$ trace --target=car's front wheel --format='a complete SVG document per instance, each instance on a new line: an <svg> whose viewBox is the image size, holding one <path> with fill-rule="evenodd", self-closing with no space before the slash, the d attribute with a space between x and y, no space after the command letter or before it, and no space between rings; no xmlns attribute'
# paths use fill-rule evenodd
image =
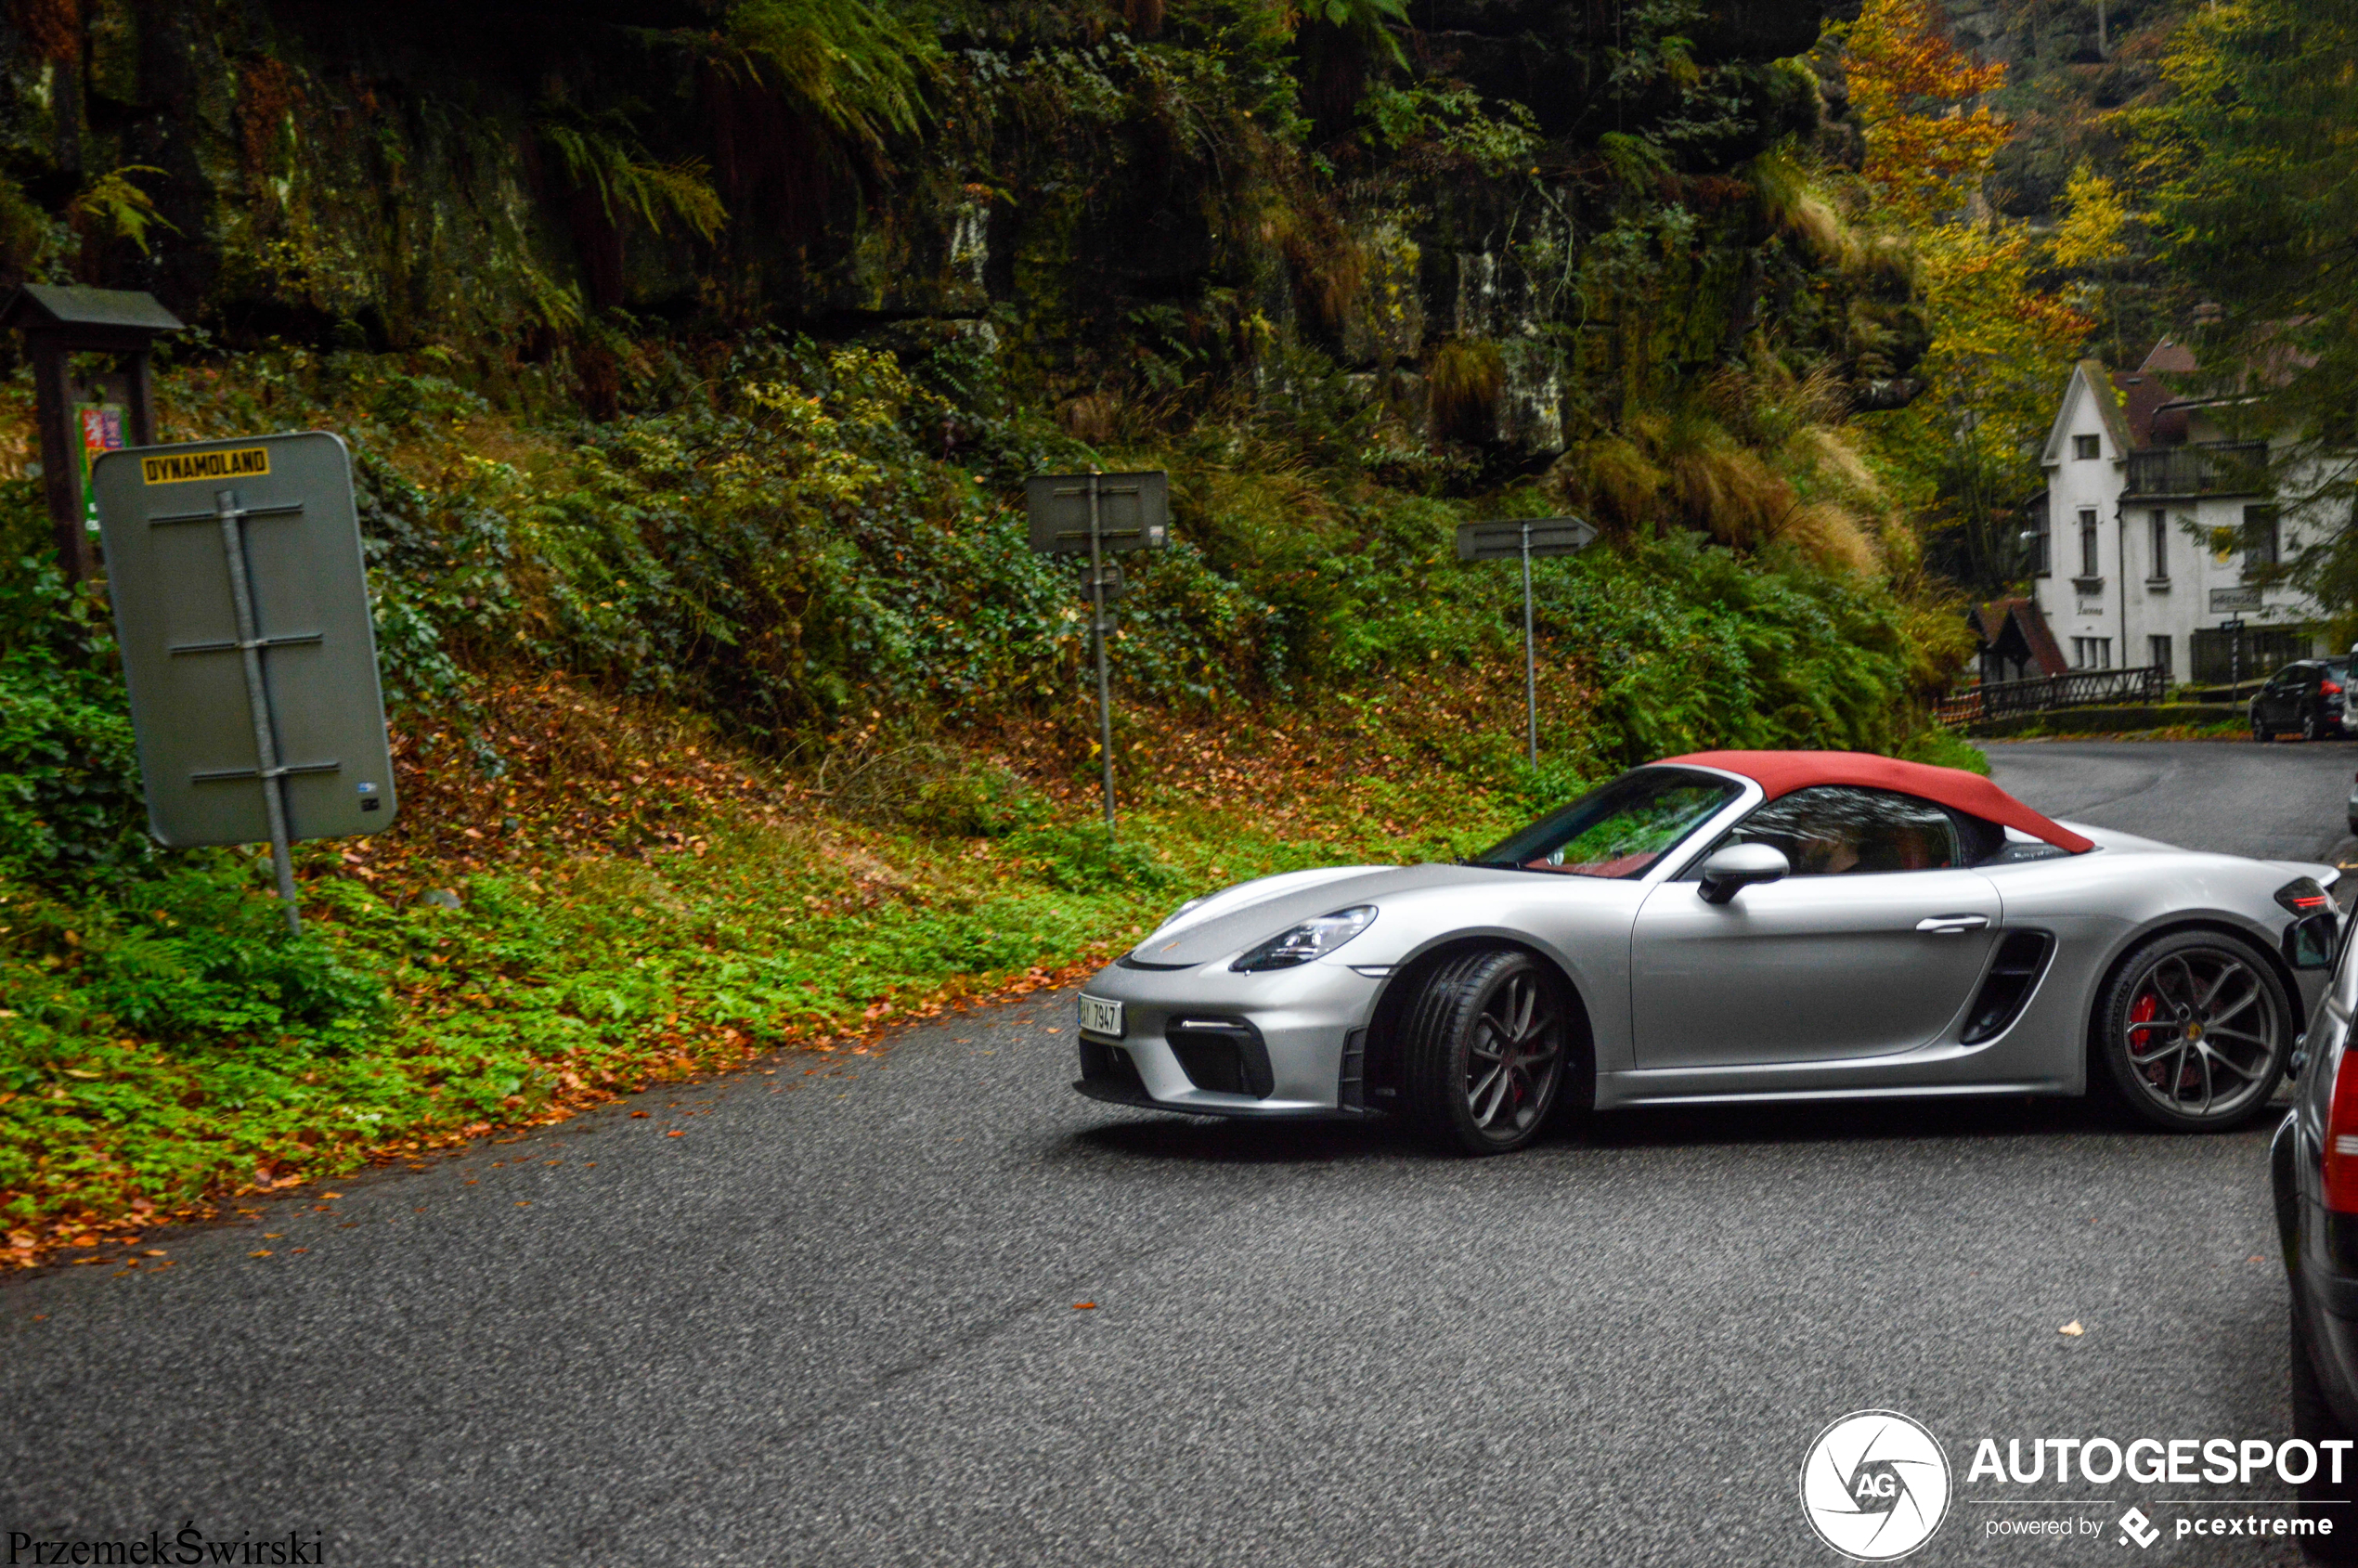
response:
<svg viewBox="0 0 2358 1568"><path fill-rule="evenodd" d="M1488 1154L1509 1151L1528 1142L1543 1123L1563 1085L1574 1033L1561 980L1535 957L1513 949L1481 950L1445 962L1424 980L1410 1012L1404 1045L1405 1088L1409 1114L1431 1136L1465 1153Z"/></svg>
<svg viewBox="0 0 2358 1568"><path fill-rule="evenodd" d="M2345 1445L2338 1481L2330 1457L2322 1449L2311 1479L2297 1484L2300 1514L2312 1519L2329 1522L2333 1535L2304 1538L2304 1549L2312 1562L2339 1563L2358 1562L2358 1456ZM2296 1321L2290 1338L2290 1391L2294 1436L2314 1446L2332 1442L2350 1443L2352 1435L2332 1413Z"/></svg>
<svg viewBox="0 0 2358 1568"><path fill-rule="evenodd" d="M2261 722L2258 717L2254 715L2251 724L2252 736L2254 741L2261 744L2267 744L2273 740L2274 732Z"/></svg>
<svg viewBox="0 0 2358 1568"><path fill-rule="evenodd" d="M2294 1030L2294 1008L2269 962L2255 947L2230 934L2203 930L2163 935L2139 946L2118 968L2100 999L2094 1020L2094 1051L2126 1105L2146 1121L2171 1130L2215 1131L2240 1125L2263 1108L2286 1069Z"/></svg>

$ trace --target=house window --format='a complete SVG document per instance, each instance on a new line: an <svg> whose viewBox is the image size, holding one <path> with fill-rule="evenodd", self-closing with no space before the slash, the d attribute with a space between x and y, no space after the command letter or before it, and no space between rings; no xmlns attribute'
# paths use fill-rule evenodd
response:
<svg viewBox="0 0 2358 1568"><path fill-rule="evenodd" d="M2149 651L2148 665L2161 670L2165 679L2174 679L2172 639L2168 635L2150 635L2148 639Z"/></svg>
<svg viewBox="0 0 2358 1568"><path fill-rule="evenodd" d="M2149 514L2151 547L2151 566L2148 580L2166 581L2169 577L2169 523L2167 511L2154 508Z"/></svg>
<svg viewBox="0 0 2358 1568"><path fill-rule="evenodd" d="M2032 500L2028 509L2028 527L2022 536L2029 557L2028 570L2035 577L2048 577L2052 574L2051 539L2047 497L2043 492Z"/></svg>
<svg viewBox="0 0 2358 1568"><path fill-rule="evenodd" d="M2112 667L2111 639L2107 637L2074 637L2073 641L2073 667L2085 669Z"/></svg>
<svg viewBox="0 0 2358 1568"><path fill-rule="evenodd" d="M2084 460L2099 459L2101 455L2100 436L2096 434L2079 434L2074 436L2074 459Z"/></svg>
<svg viewBox="0 0 2358 1568"><path fill-rule="evenodd" d="M2275 565L2279 564L2281 553L2281 522L2278 509L2274 505L2248 505L2243 509L2243 531L2245 546L2245 565L2247 573L2256 567Z"/></svg>
<svg viewBox="0 0 2358 1568"><path fill-rule="evenodd" d="M2079 516L2081 564L2080 577L2092 578L2100 577L2097 517L2095 509L2079 509Z"/></svg>

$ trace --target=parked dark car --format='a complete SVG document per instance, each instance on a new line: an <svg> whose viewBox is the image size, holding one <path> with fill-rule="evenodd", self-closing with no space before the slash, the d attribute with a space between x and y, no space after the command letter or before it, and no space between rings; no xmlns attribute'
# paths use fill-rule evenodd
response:
<svg viewBox="0 0 2358 1568"><path fill-rule="evenodd" d="M2358 1016L2358 964L2322 890L2319 912L2287 928L2284 956L2298 967L2316 965L2321 951L2339 950L2335 972L2310 1021L2293 1106L2273 1140L2271 1163L2276 1216L2290 1288L2290 1379L2294 1435L2312 1444L2358 1439L2358 1052L2350 1049L2353 1016ZM2332 1535L2303 1538L2313 1561L2358 1563L2358 1447L2339 1449L2339 1480L2324 1455L2312 1479L2298 1487L2304 1514L2332 1523ZM2216 1031L2234 1020L2220 1018L2210 1026Z"/></svg>
<svg viewBox="0 0 2358 1568"><path fill-rule="evenodd" d="M2251 700L2248 710L2255 741L2266 742L2282 732L2298 731L2305 741L2345 736L2345 691L2349 663L2346 659L2300 660L2278 670Z"/></svg>

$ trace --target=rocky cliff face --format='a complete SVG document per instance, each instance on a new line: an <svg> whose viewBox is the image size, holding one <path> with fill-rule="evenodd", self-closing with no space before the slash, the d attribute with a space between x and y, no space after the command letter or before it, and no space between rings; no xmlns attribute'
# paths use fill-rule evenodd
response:
<svg viewBox="0 0 2358 1568"><path fill-rule="evenodd" d="M1819 129L1820 84L1795 62L1819 36L1819 7L1434 0L1407 34L1314 24L1289 38L1255 6L965 5L923 23L925 117L913 129L863 144L731 42L739 13L658 0L604 0L555 25L549 11L500 4L357 7L282 0L16 0L0 44L0 281L45 275L149 289L232 343L266 335L442 353L473 363L487 386L570 385L597 408L628 396L628 338L647 329L713 339L766 320L835 335L917 320L987 337L1038 393L1088 414L1092 399L1237 385L1280 399L1337 370L1418 432L1535 463L1762 343L1796 362L1832 364L1872 401L1906 377L1911 304L1901 273L1838 275L1790 233L1762 160Z"/></svg>

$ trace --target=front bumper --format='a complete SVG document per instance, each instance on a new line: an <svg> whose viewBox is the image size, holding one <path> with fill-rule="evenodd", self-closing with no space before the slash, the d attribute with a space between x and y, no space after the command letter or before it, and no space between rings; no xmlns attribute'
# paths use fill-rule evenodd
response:
<svg viewBox="0 0 2358 1568"><path fill-rule="evenodd" d="M1083 985L1084 993L1123 1004L1122 1035L1081 1031L1082 1074L1074 1088L1094 1098L1190 1114L1282 1119L1358 1115L1341 1089L1347 1068L1354 1065L1383 981L1336 961L1321 961L1285 970L1238 975L1223 962L1173 971L1111 965Z"/></svg>

